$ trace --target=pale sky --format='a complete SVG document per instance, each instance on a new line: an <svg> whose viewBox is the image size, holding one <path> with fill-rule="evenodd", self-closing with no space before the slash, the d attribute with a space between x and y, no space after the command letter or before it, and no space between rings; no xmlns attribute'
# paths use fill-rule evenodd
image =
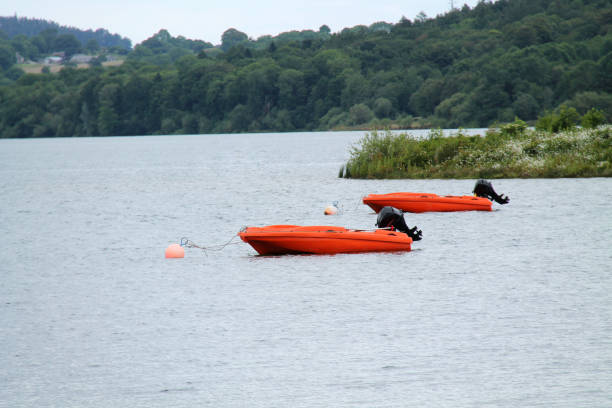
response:
<svg viewBox="0 0 612 408"><path fill-rule="evenodd" d="M286 31L311 29L317 31L324 23L334 32L357 25L368 25L381 21L396 23L404 16L412 21L421 10L431 17L450 11L452 0L351 0L313 0L309 1L279 0L231 0L227 1L191 0L106 0L102 1L80 0L0 0L0 16L14 16L44 19L54 21L61 25L70 26L85 30L103 28L114 34L129 38L135 46L164 28L173 36L180 36L220 44L222 33L229 28L234 28L254 39L263 35L276 35ZM454 7L461 7L466 4L473 8L479 0L453 0Z"/></svg>

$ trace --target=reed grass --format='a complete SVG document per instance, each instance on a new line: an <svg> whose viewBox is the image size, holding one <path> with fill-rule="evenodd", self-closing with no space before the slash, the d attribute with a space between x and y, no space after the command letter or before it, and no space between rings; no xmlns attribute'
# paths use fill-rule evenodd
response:
<svg viewBox="0 0 612 408"><path fill-rule="evenodd" d="M446 178L548 178L571 177L612 177L612 126L608 125L593 129L570 129L554 133L547 131L527 129L524 123L515 123L488 130L485 135L467 136L459 132L445 138L440 130L432 130L425 139L416 139L407 134L393 134L389 131L381 132L374 131L367 134L351 149L350 160L340 169L339 177L380 179L409 178L415 179Z"/></svg>

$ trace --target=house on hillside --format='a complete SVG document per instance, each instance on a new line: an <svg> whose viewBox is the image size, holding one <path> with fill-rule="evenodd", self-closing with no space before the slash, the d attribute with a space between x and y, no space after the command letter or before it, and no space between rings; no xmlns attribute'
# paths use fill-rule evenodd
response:
<svg viewBox="0 0 612 408"><path fill-rule="evenodd" d="M62 62L63 58L58 56L47 56L49 57L45 57L43 61L43 64L48 65L54 65L59 64Z"/></svg>
<svg viewBox="0 0 612 408"><path fill-rule="evenodd" d="M65 54L62 50L62 52L55 52L51 54L51 55L44 58L42 62L45 65L54 65L61 64L65 58Z"/></svg>
<svg viewBox="0 0 612 408"><path fill-rule="evenodd" d="M94 57L84 54L76 54L71 57L70 62L78 64L83 64L91 62L91 61Z"/></svg>

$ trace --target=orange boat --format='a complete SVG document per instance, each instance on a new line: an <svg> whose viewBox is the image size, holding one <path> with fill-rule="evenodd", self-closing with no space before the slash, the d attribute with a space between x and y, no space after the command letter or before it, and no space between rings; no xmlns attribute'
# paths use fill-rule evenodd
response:
<svg viewBox="0 0 612 408"><path fill-rule="evenodd" d="M439 196L435 194L427 193L397 192L399 193L377 194L369 194L363 198L363 203L369 206L377 213L385 206L391 206L406 212L418 213L427 212L475 211L491 211L492 203L489 199L483 197L469 196Z"/></svg>
<svg viewBox="0 0 612 408"><path fill-rule="evenodd" d="M395 251L410 251L413 239L405 233L386 229L379 229L370 231L349 229L335 226L308 226L286 225L272 225L263 227L248 227L241 230L238 234L243 241L249 244L261 255L302 254L326 254Z"/></svg>

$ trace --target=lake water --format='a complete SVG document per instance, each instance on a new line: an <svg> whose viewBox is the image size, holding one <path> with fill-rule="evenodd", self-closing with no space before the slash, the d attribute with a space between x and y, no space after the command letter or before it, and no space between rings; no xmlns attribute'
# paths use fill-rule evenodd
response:
<svg viewBox="0 0 612 408"><path fill-rule="evenodd" d="M235 236L242 227L274 224L331 225L372 229L377 216L360 201L368 193L407 191L470 195L475 180L345 180L336 176L362 132L310 133L15 140L0 140L0 228L2 244L0 255L0 407L608 407L612 404L612 179L581 179L493 180L494 189L511 197L511 203L488 212L405 214L407 224L421 228L424 236L409 253L262 257ZM229 244L219 251L187 249L185 259L164 259L164 248L186 236L201 246ZM324 207L337 200L342 210L337 216L323 216Z"/></svg>

